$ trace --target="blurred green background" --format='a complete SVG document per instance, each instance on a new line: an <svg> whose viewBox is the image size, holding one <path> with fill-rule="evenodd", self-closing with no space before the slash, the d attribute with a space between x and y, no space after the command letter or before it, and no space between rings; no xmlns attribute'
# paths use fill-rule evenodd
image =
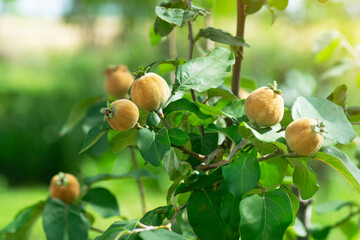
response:
<svg viewBox="0 0 360 240"><path fill-rule="evenodd" d="M105 96L103 71L111 64L126 64L132 72L140 65L146 66L154 61L176 56L187 58L187 28L177 29L171 33L169 40L164 39L157 45L151 46L150 30L155 18L154 7L162 1L148 0L59 0L55 1L35 0L0 0L0 229L10 222L18 210L48 197L48 184L52 176L60 171L74 173L80 180L84 177L101 173L124 173L132 169L129 149L116 154L96 147L79 155L87 127L79 125L67 135L61 137L59 133L73 105L82 98L94 96ZM356 0L330 0L326 5L314 0L289 0L288 10L279 13L274 25L270 14L264 7L259 13L246 17L245 40L252 47L245 49L243 65L243 78L254 79L259 87L276 80L283 91L286 105L290 106L298 95L327 97L337 85L346 84L349 90L347 106L360 105L360 30L360 2ZM336 199L354 200L359 202L359 196L340 174L322 164L313 164L321 188L314 198L315 204ZM198 19L195 25L195 32L206 25L224 29L234 34L236 30L236 0L194 0L194 5L213 6L211 17ZM116 194L120 207L121 215L131 219L141 217L140 199L135 181L130 179L101 183ZM166 204L165 197L170 184L164 168L145 167L160 176L155 180L145 180L146 196L148 210ZM359 137L350 145L342 148L357 165L360 160L360 141ZM316 55L325 43L334 38L338 38L340 42L328 57ZM312 221L325 224L331 219L337 219L347 212L341 212L336 216L318 215L314 212ZM95 225L105 230L117 218L103 219L94 213L97 217ZM45 239L40 220L31 239ZM347 239L338 231L333 231L329 239ZM195 50L207 47L205 41L201 41ZM360 126L354 126L355 131L360 135ZM165 78L170 82L170 74L164 73ZM139 155L138 160L142 166L144 162ZM201 51L195 51L195 55L200 55Z"/></svg>

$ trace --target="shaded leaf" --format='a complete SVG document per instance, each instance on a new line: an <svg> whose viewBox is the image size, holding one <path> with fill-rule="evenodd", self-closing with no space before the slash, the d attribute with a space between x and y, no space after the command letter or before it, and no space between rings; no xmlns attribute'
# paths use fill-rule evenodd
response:
<svg viewBox="0 0 360 240"><path fill-rule="evenodd" d="M80 154L87 150L91 147L97 142L98 142L103 135L108 132L109 128L108 127L104 127L104 125L100 125L102 126L96 126L90 129L85 138L84 141L82 148L79 153Z"/></svg>
<svg viewBox="0 0 360 240"><path fill-rule="evenodd" d="M189 137L186 132L185 132L180 129L173 128L168 130L169 136L171 143L172 143L177 146L181 146L185 144L189 139Z"/></svg>
<svg viewBox="0 0 360 240"><path fill-rule="evenodd" d="M226 86L222 85L218 86L220 87L215 88L211 88L207 91L208 97L209 99L214 97L219 96L224 98L230 101L238 99L231 91L232 90L227 89Z"/></svg>
<svg viewBox="0 0 360 240"><path fill-rule="evenodd" d="M155 175L147 170L143 169L136 169L124 174L102 174L90 177L88 177L84 179L84 182L86 185L90 185L97 182L107 180L121 179L132 178L138 179L141 178L149 178L153 179L157 178L157 175Z"/></svg>
<svg viewBox="0 0 360 240"><path fill-rule="evenodd" d="M207 119L211 117L210 115L205 114L201 112L198 106L189 100L187 99L182 98L182 99L177 100L168 104L163 110L164 115L167 115L173 112L188 112L196 114L199 118L203 119Z"/></svg>
<svg viewBox="0 0 360 240"><path fill-rule="evenodd" d="M160 226L166 218L171 219L172 216L174 212L174 207L171 205L167 206L158 207L152 210L147 212L141 219L140 222L146 225L151 226Z"/></svg>
<svg viewBox="0 0 360 240"><path fill-rule="evenodd" d="M337 86L336 89L326 98L329 100L338 105L344 109L346 109L347 96L348 96L347 90L347 86L344 84Z"/></svg>
<svg viewBox="0 0 360 240"><path fill-rule="evenodd" d="M144 231L140 233L140 237L144 240L183 240L187 240L187 238L181 235L171 231L163 229L157 229L159 230L149 231Z"/></svg>
<svg viewBox="0 0 360 240"><path fill-rule="evenodd" d="M154 24L154 32L155 34L161 36L159 37L164 37L171 33L171 32L174 28L176 26L172 24L165 21L158 17L157 17Z"/></svg>
<svg viewBox="0 0 360 240"><path fill-rule="evenodd" d="M280 158L275 158L260 162L260 168L261 174L259 182L262 186L267 187L271 186L272 185L280 185L282 182L286 173L286 172L288 165L285 159L278 157Z"/></svg>
<svg viewBox="0 0 360 240"><path fill-rule="evenodd" d="M88 109L92 106L98 103L104 99L103 97L89 97L91 98L86 98L79 101L75 103L69 114L68 118L66 122L62 128L59 134L61 136L65 135L66 134L72 130L85 116Z"/></svg>
<svg viewBox="0 0 360 240"><path fill-rule="evenodd" d="M160 6L156 6L155 11L156 15L163 20L169 23L182 27L187 21L195 19L198 15L206 15L206 10L199 8L194 8L196 7L184 9L178 8L167 8Z"/></svg>
<svg viewBox="0 0 360 240"><path fill-rule="evenodd" d="M303 159L299 158L287 158L288 161L294 169L293 176L293 181L295 185L299 188L301 195L302 199L306 200L310 198L316 193L319 188L318 184L317 183L317 178L315 173L311 170L310 169L307 164Z"/></svg>
<svg viewBox="0 0 360 240"><path fill-rule="evenodd" d="M260 10L265 3L265 0L243 0L244 4L246 7L247 8L245 10L246 14L251 14L255 13Z"/></svg>
<svg viewBox="0 0 360 240"><path fill-rule="evenodd" d="M228 32L221 29L213 28L214 27L209 27L205 29L200 29L199 33L199 37L201 37L212 40L213 41L230 45L236 46L240 46L249 47L249 46L244 40L244 39L239 37L233 36Z"/></svg>
<svg viewBox="0 0 360 240"><path fill-rule="evenodd" d="M119 152L128 146L136 146L138 130L134 128L131 128L131 129L124 131L119 132L111 129L108 133L108 141L110 148L112 152Z"/></svg>
<svg viewBox="0 0 360 240"><path fill-rule="evenodd" d="M230 126L232 127L222 128L221 128L217 126L214 124L209 124L207 129L210 130L214 130L222 133L229 137L231 140L235 142L235 144L239 144L241 140L242 139L237 130L238 127L235 125Z"/></svg>
<svg viewBox="0 0 360 240"><path fill-rule="evenodd" d="M92 188L88 190L86 194L81 200L91 205L94 210L99 213L102 217L107 218L113 216L119 216L120 214L119 208L118 205L116 198L110 191L105 188L97 187L99 188Z"/></svg>
<svg viewBox="0 0 360 240"><path fill-rule="evenodd" d="M327 164L333 168L337 171L354 187L356 191L360 193L360 170L356 166L349 158L347 155L338 149L334 147L326 147L321 150L321 152L317 152L314 158L315 159L321 161Z"/></svg>
<svg viewBox="0 0 360 240"><path fill-rule="evenodd" d="M137 225L138 221L136 220L133 220L129 221L117 221L112 224L103 234L96 237L95 240L115 240L113 239L122 240L128 240L129 238L129 234L127 234L127 232L135 229ZM119 238L120 233L123 233L123 235Z"/></svg>
<svg viewBox="0 0 360 240"><path fill-rule="evenodd" d="M85 217L82 211L81 207L71 204L69 205L64 203L58 199L49 199L45 206L43 214L43 224L44 230L48 239L55 240L66 240L70 239L87 240L88 238L88 232L90 228L89 220Z"/></svg>
<svg viewBox="0 0 360 240"><path fill-rule="evenodd" d="M11 223L10 222L7 226L0 230L0 240L25 240L29 239L32 229L34 225L41 215L45 206L45 201L41 201L37 203L19 211Z"/></svg>

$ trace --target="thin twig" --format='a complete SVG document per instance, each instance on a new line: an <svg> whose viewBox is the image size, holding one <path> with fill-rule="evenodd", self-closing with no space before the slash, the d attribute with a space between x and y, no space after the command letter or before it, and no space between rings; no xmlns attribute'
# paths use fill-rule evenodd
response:
<svg viewBox="0 0 360 240"><path fill-rule="evenodd" d="M241 68L243 57L243 48L244 47L240 46L235 57L235 63L233 67L232 84L232 90L233 94L239 97L239 91L241 83ZM243 0L237 0L237 31L236 36L239 37L243 38L244 36L245 20L246 16L245 11L245 6L243 2Z"/></svg>
<svg viewBox="0 0 360 240"><path fill-rule="evenodd" d="M164 126L168 129L171 129L172 128L168 121L167 120L164 116L161 110L161 109L154 112L159 116L159 117Z"/></svg>
<svg viewBox="0 0 360 240"><path fill-rule="evenodd" d="M250 138L246 138L244 139L231 151L229 155L226 159L226 161L230 161L237 153L239 151L244 148L246 144L249 139Z"/></svg>
<svg viewBox="0 0 360 240"><path fill-rule="evenodd" d="M225 160L223 160L221 161L216 163L208 164L210 165L201 164L194 169L206 171L212 169L214 169L228 164L231 163Z"/></svg>
<svg viewBox="0 0 360 240"><path fill-rule="evenodd" d="M360 125L360 122L351 122L352 125Z"/></svg>
<svg viewBox="0 0 360 240"><path fill-rule="evenodd" d="M139 178L136 179L136 180L140 195L141 198L142 212L144 215L146 212L146 207L145 194L145 190L141 179ZM137 164L136 154L135 150L133 146L129 146L131 154L132 161L135 169L139 169L138 162Z"/></svg>
<svg viewBox="0 0 360 240"><path fill-rule="evenodd" d="M177 209L174 210L176 210L174 215L170 221L171 225L176 219L176 218L181 211L187 207L187 201L185 204L181 206Z"/></svg>
<svg viewBox="0 0 360 240"><path fill-rule="evenodd" d="M360 214L360 209L357 210L357 211L349 213L350 214L343 219L338 222L334 225L333 224L332 228L335 228L341 225L352 218L354 216Z"/></svg>
<svg viewBox="0 0 360 240"><path fill-rule="evenodd" d="M259 162L268 160L269 159L277 157L281 155L284 155L283 152L279 151L279 149L277 149L271 153L264 155L258 158L258 160Z"/></svg>
<svg viewBox="0 0 360 240"><path fill-rule="evenodd" d="M90 230L100 233L103 233L106 232L98 228L92 226L91 225Z"/></svg>
<svg viewBox="0 0 360 240"><path fill-rule="evenodd" d="M219 146L214 151L207 155L205 160L204 163L207 164L208 164L215 158L219 155L225 153L225 152L227 148L228 144L226 140L224 140L224 142Z"/></svg>
<svg viewBox="0 0 360 240"><path fill-rule="evenodd" d="M186 148L187 147L181 146L177 146L173 144L171 144L172 147L177 148L183 151L183 152L196 158L203 162L205 161L206 157L206 156L195 152Z"/></svg>

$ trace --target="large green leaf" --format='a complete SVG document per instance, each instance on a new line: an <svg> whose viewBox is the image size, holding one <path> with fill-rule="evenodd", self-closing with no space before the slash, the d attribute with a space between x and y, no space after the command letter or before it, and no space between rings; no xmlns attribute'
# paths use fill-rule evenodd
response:
<svg viewBox="0 0 360 240"><path fill-rule="evenodd" d="M314 118L324 122L327 133L335 142L335 143L348 144L356 137L356 133L355 133L342 108L334 103L326 99L321 98L307 97L298 97L295 102L292 108L292 116L294 120L304 117Z"/></svg>
<svg viewBox="0 0 360 240"><path fill-rule="evenodd" d="M151 226L158 226L162 225L163 221L167 218L170 220L174 212L174 208L173 205L168 205L170 206L166 206L158 207L152 210L147 212L141 219L140 222L146 225Z"/></svg>
<svg viewBox="0 0 360 240"><path fill-rule="evenodd" d="M105 188L97 187L99 188L92 188L88 190L86 194L81 200L91 205L94 210L98 212L101 216L105 218L115 216L119 216L120 214L119 208L118 205L116 198L110 191Z"/></svg>
<svg viewBox="0 0 360 240"><path fill-rule="evenodd" d="M244 40L244 39L239 37L233 36L228 32L221 29L214 28L210 27L209 27L205 29L200 29L199 33L199 37L201 37L212 40L213 41L230 45L236 46L240 46L249 47L249 46Z"/></svg>
<svg viewBox="0 0 360 240"><path fill-rule="evenodd" d="M238 127L235 125L230 126L232 127L222 128L221 128L217 126L214 124L210 124L207 129L210 130L214 130L222 133L229 137L229 138L235 142L235 144L239 144L241 140L242 139L237 130Z"/></svg>
<svg viewBox="0 0 360 240"><path fill-rule="evenodd" d="M156 132L156 133L146 128L144 128L139 131L137 139L137 144L139 148L141 154L145 161L149 163L154 166L160 166L162 160L165 155L171 148L171 144L169 139L168 132L166 128L162 128Z"/></svg>
<svg viewBox="0 0 360 240"><path fill-rule="evenodd" d="M88 240L88 233L90 226L89 221L84 215L80 207L73 204L68 205L64 203L58 199L51 199L46 203L43 215L43 224L47 239L52 240L66 240L71 239L84 240Z"/></svg>
<svg viewBox="0 0 360 240"><path fill-rule="evenodd" d="M199 8L190 8L186 9L176 8L167 8L160 6L155 7L155 12L158 17L167 22L182 27L187 21L192 20L198 16L199 15L204 15L206 14L206 10Z"/></svg>
<svg viewBox="0 0 360 240"><path fill-rule="evenodd" d="M243 121L247 121L247 117L245 114L244 105L245 107L245 99L241 100L240 99L236 99L236 100L231 101L228 105L224 107L223 112L232 116L238 120L239 122Z"/></svg>
<svg viewBox="0 0 360 240"><path fill-rule="evenodd" d="M293 217L291 225L295 228L299 226L299 229L301 229L301 225L303 228L306 235L306 231L304 226L299 224L298 221L302 224L300 220L296 220L297 214L300 206L300 202L298 196L294 194L292 189L291 188L284 185L281 185L281 189L282 189L286 192L290 199L292 207ZM296 229L295 230L296 232Z"/></svg>
<svg viewBox="0 0 360 240"><path fill-rule="evenodd" d="M232 163L222 168L223 177L226 184L230 193L232 193L234 196L241 197L246 193L256 187L259 181L260 177L260 168L259 163L257 160L257 151L253 151L249 154L244 152Z"/></svg>
<svg viewBox="0 0 360 240"><path fill-rule="evenodd" d="M117 221L112 224L103 234L96 237L95 240L115 240L113 239L122 240L128 240L130 235L126 233L133 230L136 228L138 221L136 220L132 220L130 221ZM122 232L123 235L119 237L119 236Z"/></svg>
<svg viewBox="0 0 360 240"><path fill-rule="evenodd" d="M137 179L144 178L149 178L153 179L158 177L154 174L145 169L137 169L123 174L102 174L90 177L88 177L84 179L84 183L87 185L90 185L97 182L107 180L120 179L133 178Z"/></svg>
<svg viewBox="0 0 360 240"><path fill-rule="evenodd" d="M234 57L233 53L229 50L224 48L214 48L210 54L204 57L195 58L184 64L177 67L176 72L176 78L175 82L173 86L173 92L178 91L184 91L192 89L202 92L207 90L211 88L215 88L221 85L231 70L231 67L234 62Z"/></svg>
<svg viewBox="0 0 360 240"><path fill-rule="evenodd" d="M41 215L45 205L45 201L41 201L37 203L19 211L12 222L2 229L0 231L0 240L25 240L29 239L33 226L38 219Z"/></svg>
<svg viewBox="0 0 360 240"><path fill-rule="evenodd" d="M216 193L210 190L195 190L191 195L188 201L187 210L188 215L188 219L195 233L200 240L217 239L225 239L226 233L224 223L220 215L220 211L221 199Z"/></svg>
<svg viewBox="0 0 360 240"><path fill-rule="evenodd" d="M173 128L168 130L169 136L171 143L172 143L177 146L181 146L185 144L186 144L189 139L189 135L188 137L187 133L180 129Z"/></svg>
<svg viewBox="0 0 360 240"><path fill-rule="evenodd" d="M308 167L306 162L301 158L288 158L288 160L291 165L294 169L293 176L293 181L295 185L299 188L301 195L302 199L308 199L312 197L317 191L319 188L317 181L316 174Z"/></svg>
<svg viewBox="0 0 360 240"><path fill-rule="evenodd" d="M222 85L220 85L220 86L216 88L212 88L207 91L208 97L209 99L213 97L219 96L224 98L230 101L232 101L238 99L226 86Z"/></svg>
<svg viewBox="0 0 360 240"><path fill-rule="evenodd" d="M240 224L241 240L282 240L285 231L292 221L292 208L290 198L283 189L277 189L271 192L266 192L260 195L256 194L242 199L240 203L240 209L241 219Z"/></svg>
<svg viewBox="0 0 360 240"><path fill-rule="evenodd" d="M66 122L62 128L59 134L62 136L66 134L72 130L85 116L87 111L91 106L96 104L97 103L98 103L104 99L103 97L89 97L91 98L86 98L81 100L76 103L75 104L70 112L70 113Z"/></svg>
<svg viewBox="0 0 360 240"><path fill-rule="evenodd" d="M337 171L354 187L356 191L360 193L360 171L345 153L334 147L329 147L321 149L321 152L317 152L315 157L313 158L315 159L323 162L327 164L333 168Z"/></svg>
<svg viewBox="0 0 360 240"><path fill-rule="evenodd" d="M231 227L234 233L238 235L240 234L240 215L239 206L241 198L233 196L229 191L227 191L227 186L224 186L225 189L226 187L226 191L225 192L223 188L223 193L221 194L222 202L221 201L220 215L224 222L228 223ZM223 183L221 187L226 184Z"/></svg>
<svg viewBox="0 0 360 240"><path fill-rule="evenodd" d="M157 229L159 230L149 231L144 231L139 234L142 239L145 240L183 240L187 240L187 238L181 235L171 231L163 229Z"/></svg>
<svg viewBox="0 0 360 240"><path fill-rule="evenodd" d="M344 84L342 84L335 88L335 89L327 98L327 99L340 106L344 109L346 109L347 95L348 97L347 86Z"/></svg>
<svg viewBox="0 0 360 240"><path fill-rule="evenodd" d="M112 152L119 152L129 145L131 146L135 146L136 145L138 130L134 128L133 128L126 131L122 131L120 132L113 130L109 130L108 135L108 141L110 148Z"/></svg>
<svg viewBox="0 0 360 240"><path fill-rule="evenodd" d="M174 29L175 25L167 22L158 17L157 17L154 24L154 32L155 34L160 36L161 37L167 36L170 32Z"/></svg>

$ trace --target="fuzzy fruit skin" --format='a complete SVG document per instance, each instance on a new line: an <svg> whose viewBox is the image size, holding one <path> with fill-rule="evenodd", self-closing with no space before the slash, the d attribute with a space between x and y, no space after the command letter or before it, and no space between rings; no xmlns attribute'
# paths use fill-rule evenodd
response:
<svg viewBox="0 0 360 240"><path fill-rule="evenodd" d="M164 104L169 97L170 93L169 88L166 82L162 77L157 74L153 73L147 73L134 82L131 89L131 98L134 103L140 108L144 110L150 111L157 110Z"/></svg>
<svg viewBox="0 0 360 240"><path fill-rule="evenodd" d="M113 111L113 117L109 117L106 119L110 126L115 130L120 131L124 131L130 129L134 127L139 118L139 110L137 106L131 101L126 99L120 99L111 103L111 104Z"/></svg>
<svg viewBox="0 0 360 240"><path fill-rule="evenodd" d="M261 87L252 92L247 98L245 104L245 112L250 121L260 126L272 126L278 123L282 120L284 112L284 101L281 95L277 94L273 90L266 87Z"/></svg>
<svg viewBox="0 0 360 240"><path fill-rule="evenodd" d="M322 133L318 133L314 131L314 128L317 124L317 120L310 118L300 118L293 122L288 125L285 132L285 136L287 143L291 150L295 151L299 155L307 156L313 154L319 150L322 145L324 138Z"/></svg>
<svg viewBox="0 0 360 240"><path fill-rule="evenodd" d="M108 68L105 72L106 78L105 85L105 89L107 93L114 96L118 98L124 98L127 94L134 80L134 78L128 69L125 65L118 65L116 68L112 69L113 68Z"/></svg>
<svg viewBox="0 0 360 240"><path fill-rule="evenodd" d="M59 174L56 175L52 177L50 184L50 194L51 198L57 198L68 204L73 202L78 196L80 191L80 186L78 181L75 176L71 174L65 173L65 178L67 178L68 182L68 186L63 185L57 186L57 182L60 178Z"/></svg>

